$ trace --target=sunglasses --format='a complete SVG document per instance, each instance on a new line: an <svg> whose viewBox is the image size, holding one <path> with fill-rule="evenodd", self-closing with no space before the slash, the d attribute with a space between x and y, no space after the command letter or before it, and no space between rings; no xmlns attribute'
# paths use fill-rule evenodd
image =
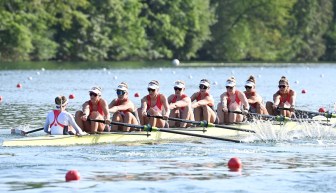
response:
<svg viewBox="0 0 336 193"><path fill-rule="evenodd" d="M202 89L207 89L208 87L204 85L199 85L199 88Z"/></svg>
<svg viewBox="0 0 336 193"><path fill-rule="evenodd" d="M174 90L177 91L181 91L182 89L183 88L175 87L174 86Z"/></svg>
<svg viewBox="0 0 336 193"><path fill-rule="evenodd" d="M99 95L95 94L97 93L91 92L88 94L91 96L97 97Z"/></svg>
<svg viewBox="0 0 336 193"><path fill-rule="evenodd" d="M226 89L233 89L233 87L227 86L226 85Z"/></svg>
<svg viewBox="0 0 336 193"><path fill-rule="evenodd" d="M277 87L282 88L286 88L286 86L284 85L280 85Z"/></svg>
<svg viewBox="0 0 336 193"><path fill-rule="evenodd" d="M148 92L155 92L155 89L148 88L148 90L147 88Z"/></svg>
<svg viewBox="0 0 336 193"><path fill-rule="evenodd" d="M126 92L122 90L118 90L116 91L117 95L124 95Z"/></svg>
<svg viewBox="0 0 336 193"><path fill-rule="evenodd" d="M245 86L246 89L252 89L252 87L250 86Z"/></svg>

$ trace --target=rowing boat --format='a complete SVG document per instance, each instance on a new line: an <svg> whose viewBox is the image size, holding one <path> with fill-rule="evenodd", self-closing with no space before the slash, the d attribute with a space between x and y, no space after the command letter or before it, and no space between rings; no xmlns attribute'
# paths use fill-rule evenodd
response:
<svg viewBox="0 0 336 193"><path fill-rule="evenodd" d="M149 132L144 131L124 132L105 132L100 134L96 134L84 136L62 135L51 135L31 137L26 137L15 139L4 140L2 146L58 146L81 145L104 144L104 143L111 144L149 143L155 143L165 141L180 141L201 134L201 137L209 138L214 137L226 137L222 139L230 138L237 139L244 139L244 137L255 135L256 136L260 136L267 132L273 133L282 132L290 132L290 131L307 129L307 127L311 127L311 125L303 124L297 122L291 121L283 123L273 123L268 121L260 122L261 121L255 123L235 124L229 126L233 128L251 130L255 132L255 133L250 132L213 127L208 128L194 127L186 129L178 128L164 129L171 131L180 133L161 132L160 130Z"/></svg>

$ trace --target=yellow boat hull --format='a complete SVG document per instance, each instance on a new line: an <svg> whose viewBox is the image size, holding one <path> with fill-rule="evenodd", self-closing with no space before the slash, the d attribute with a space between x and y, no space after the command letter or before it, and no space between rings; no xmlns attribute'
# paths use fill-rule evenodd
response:
<svg viewBox="0 0 336 193"><path fill-rule="evenodd" d="M32 137L25 137L17 139L5 140L2 145L7 147L14 146L59 146L80 145L103 144L101 143L116 144L145 143L154 143L164 141L171 141L184 140L193 136L156 131L150 132L140 132L114 132L82 136L60 135L51 135ZM267 122L267 123L240 124L230 125L232 127L251 130L256 132L256 134L248 132L239 131L222 128L210 127L212 128L202 128L198 127L186 129L177 128L173 130L190 134L197 134L225 138L241 139L249 135L257 135L261 136L263 132L272 130L272 132L287 131L285 132L302 129L303 127L307 127L307 125L303 125L296 122L287 122L284 124L279 124Z"/></svg>

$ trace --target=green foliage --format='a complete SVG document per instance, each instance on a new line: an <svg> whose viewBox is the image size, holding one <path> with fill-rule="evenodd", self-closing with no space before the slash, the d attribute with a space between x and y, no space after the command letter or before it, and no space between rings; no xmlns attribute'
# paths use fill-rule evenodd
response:
<svg viewBox="0 0 336 193"><path fill-rule="evenodd" d="M273 1L265 0L226 0L224 1L213 1L212 3L217 5L216 13L218 21L212 28L212 33L213 39L205 47L204 56L217 60L235 61L246 60L257 60L274 61L278 59L280 54L285 51L290 41L283 30L288 24L290 17L290 11L296 1L292 0L277 0Z"/></svg>
<svg viewBox="0 0 336 193"><path fill-rule="evenodd" d="M176 0L172 1L160 0L148 0L144 2L144 7L141 16L147 18L146 31L150 47L149 54L150 59L165 58L169 59L174 57L182 59L189 59L195 57L196 53L206 40L210 39L210 31L209 27L214 23L214 17L212 9L210 8L209 1L205 0Z"/></svg>
<svg viewBox="0 0 336 193"><path fill-rule="evenodd" d="M40 61L44 60L83 61L95 61L150 60L178 58L185 61L190 60L251 61L317 61L321 60L336 61L336 22L335 9L336 0L75 0L71 1L63 0L0 0L0 61Z"/></svg>
<svg viewBox="0 0 336 193"><path fill-rule="evenodd" d="M293 13L295 17L294 25L292 27L291 35L293 38L293 40L291 52L295 54L293 61L318 61L321 56L325 53L325 42L323 37L326 33L332 19L333 11L333 4L332 0L317 0L313 1L307 0L298 0L293 10Z"/></svg>

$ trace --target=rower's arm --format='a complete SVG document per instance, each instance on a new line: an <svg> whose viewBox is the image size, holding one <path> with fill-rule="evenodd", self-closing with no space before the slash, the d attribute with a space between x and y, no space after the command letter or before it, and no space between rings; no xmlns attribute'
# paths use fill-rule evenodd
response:
<svg viewBox="0 0 336 193"><path fill-rule="evenodd" d="M144 114L146 113L147 106L147 102L145 96L143 99L142 97L141 104L141 113Z"/></svg>
<svg viewBox="0 0 336 193"><path fill-rule="evenodd" d="M110 118L110 114L108 108L108 106L106 100L102 99L101 102L102 107L104 114L104 120L109 120Z"/></svg>
<svg viewBox="0 0 336 193"><path fill-rule="evenodd" d="M79 127L75 121L74 117L69 113L67 113L69 124L75 129L76 133L82 134L83 132L81 128Z"/></svg>
<svg viewBox="0 0 336 193"><path fill-rule="evenodd" d="M49 124L50 126L49 119L49 115L51 113L48 113L48 115L47 115L45 123L43 129L44 127L44 132L49 133Z"/></svg>
<svg viewBox="0 0 336 193"><path fill-rule="evenodd" d="M118 111L118 109L115 105L115 103L116 99L114 99L108 106L108 110L110 113L114 113Z"/></svg>
<svg viewBox="0 0 336 193"><path fill-rule="evenodd" d="M294 91L292 91L291 100L290 99L291 103L290 106L291 104L291 108L294 108L296 103L296 92Z"/></svg>
<svg viewBox="0 0 336 193"><path fill-rule="evenodd" d="M85 114L87 116L89 116L90 112L90 110L89 103L87 102L85 102L82 107L82 111L84 115Z"/></svg>
<svg viewBox="0 0 336 193"><path fill-rule="evenodd" d="M212 97L210 96L206 96L204 99L200 100L196 103L198 103L198 106L210 105L214 105L214 101Z"/></svg>
<svg viewBox="0 0 336 193"><path fill-rule="evenodd" d="M163 103L163 106L165 110L165 116L169 117L170 111L168 102L167 98L163 95L162 94L160 98L162 105Z"/></svg>
<svg viewBox="0 0 336 193"><path fill-rule="evenodd" d="M228 108L227 99L228 99L225 91L220 97L221 102L220 100L220 102L222 106L222 108Z"/></svg>
<svg viewBox="0 0 336 193"><path fill-rule="evenodd" d="M188 97L187 97L183 98L183 99L176 102L175 105L177 107L185 107L189 105L190 103L191 105L191 99Z"/></svg>
<svg viewBox="0 0 336 193"><path fill-rule="evenodd" d="M239 93L239 99L241 100L244 107L244 110L249 110L250 106L248 101L244 93L240 92Z"/></svg>
<svg viewBox="0 0 336 193"><path fill-rule="evenodd" d="M122 111L131 109L134 110L134 106L132 102L128 100L128 101L123 104L117 106L113 106L117 108L117 111Z"/></svg>
<svg viewBox="0 0 336 193"><path fill-rule="evenodd" d="M273 95L273 99L275 107L276 106L278 106L280 102L280 95L278 95L277 93Z"/></svg>

